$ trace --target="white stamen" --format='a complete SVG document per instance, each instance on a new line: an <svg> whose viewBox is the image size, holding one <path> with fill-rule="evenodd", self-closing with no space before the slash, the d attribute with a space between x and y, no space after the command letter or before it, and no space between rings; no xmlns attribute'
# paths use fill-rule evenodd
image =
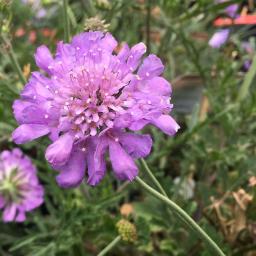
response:
<svg viewBox="0 0 256 256"><path fill-rule="evenodd" d="M45 116L45 119L48 119L49 115L48 117L48 114L45 114L44 118Z"/></svg>
<svg viewBox="0 0 256 256"><path fill-rule="evenodd" d="M90 133L91 136L95 136L97 134L97 130L95 128L91 128Z"/></svg>

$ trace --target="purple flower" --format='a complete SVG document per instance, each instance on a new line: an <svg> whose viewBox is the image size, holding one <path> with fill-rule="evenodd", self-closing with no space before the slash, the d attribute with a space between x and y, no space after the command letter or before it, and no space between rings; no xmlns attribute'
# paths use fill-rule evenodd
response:
<svg viewBox="0 0 256 256"><path fill-rule="evenodd" d="M239 5L237 4L232 4L225 8L226 13L232 18L235 18L237 16L237 12Z"/></svg>
<svg viewBox="0 0 256 256"><path fill-rule="evenodd" d="M49 136L53 143L46 149L46 160L61 173L56 178L59 185L63 187L74 187L81 183L84 177L88 176L87 182L91 185L96 185L103 177L106 171L106 164L105 157L108 152L116 178L131 180L139 173L134 160L148 155L151 151L152 141L151 136L134 133L147 125L153 125L159 128L168 135L174 135L180 127L169 114L172 108L170 101L171 88L169 82L161 77L164 67L160 59L154 55L150 55L142 61L142 57L146 51L145 45L140 43L130 48L126 44L117 55L112 53L118 44L111 34L94 31L75 36L69 45L59 41L54 59L46 46L41 46L36 50L35 59L37 64L47 75L35 71L21 94L21 99L14 102L13 107L16 119L20 125L13 133L13 139L18 144L28 142L45 135Z"/></svg>
<svg viewBox="0 0 256 256"><path fill-rule="evenodd" d="M225 11L227 14L228 15L232 18L235 18L236 17L239 6L238 4L233 4L229 5L229 6L225 8ZM223 3L228 1L226 0L218 0L215 2L219 3Z"/></svg>
<svg viewBox="0 0 256 256"><path fill-rule="evenodd" d="M34 209L41 205L43 202L43 187L39 183L36 173L36 169L28 157L24 156L20 150L17 148L11 151L3 151L0 155L0 209L3 209L3 215L2 217L4 222L16 221L17 222L23 222L26 218L25 213Z"/></svg>
<svg viewBox="0 0 256 256"><path fill-rule="evenodd" d="M251 60L245 60L243 64L243 68L246 72L247 71L250 69L252 63Z"/></svg>
<svg viewBox="0 0 256 256"><path fill-rule="evenodd" d="M214 33L209 42L209 45L213 48L220 48L228 39L230 31L229 29L222 29ZM225 8L225 12L232 18L235 18L237 15L237 11L239 7L239 5L237 4L232 4ZM223 3L227 1L228 0L218 0L215 2L219 3Z"/></svg>
<svg viewBox="0 0 256 256"><path fill-rule="evenodd" d="M209 41L209 45L213 48L220 48L227 40L229 36L229 31L230 33L229 29L223 29L221 30L220 30L214 33L210 40Z"/></svg>

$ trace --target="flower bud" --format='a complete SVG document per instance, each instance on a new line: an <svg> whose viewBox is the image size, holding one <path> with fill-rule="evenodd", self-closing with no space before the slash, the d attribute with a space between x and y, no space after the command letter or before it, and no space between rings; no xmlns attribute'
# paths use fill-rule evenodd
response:
<svg viewBox="0 0 256 256"><path fill-rule="evenodd" d="M135 225L128 221L129 220L121 219L116 225L118 232L122 239L124 241L133 243L134 242L137 240L137 231Z"/></svg>

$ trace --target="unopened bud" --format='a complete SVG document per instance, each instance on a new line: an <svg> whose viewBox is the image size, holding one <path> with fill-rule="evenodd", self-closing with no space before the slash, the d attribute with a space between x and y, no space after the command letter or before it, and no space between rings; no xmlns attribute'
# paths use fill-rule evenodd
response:
<svg viewBox="0 0 256 256"><path fill-rule="evenodd" d="M109 28L110 24L106 24L105 22L106 21L99 18L101 17L96 16L94 17L93 17L86 19L84 29L86 31L98 31L107 32L108 30L108 26Z"/></svg>
<svg viewBox="0 0 256 256"><path fill-rule="evenodd" d="M137 231L135 225L128 221L129 220L121 219L116 225L118 232L121 237L123 241L130 242L135 242L137 239Z"/></svg>

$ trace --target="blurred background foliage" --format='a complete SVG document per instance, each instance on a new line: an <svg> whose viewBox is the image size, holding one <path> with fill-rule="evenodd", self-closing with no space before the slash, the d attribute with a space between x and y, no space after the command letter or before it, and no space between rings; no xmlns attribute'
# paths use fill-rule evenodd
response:
<svg viewBox="0 0 256 256"><path fill-rule="evenodd" d="M213 49L208 44L210 37L218 29L212 25L215 18L226 16L224 9L232 3L238 3L240 15L253 14L256 6L254 1L223 1L217 4L214 0L130 0L70 0L68 12L72 35L95 26L111 32L121 42L127 42L131 45L143 40L148 45L148 51L157 54L165 64L165 77L172 83L174 108L173 113L182 128L174 138L169 138L155 129L148 127L145 132L151 132L155 142L152 153L146 161L167 192L168 196L185 209L223 249L227 255L256 255L256 135L256 99L254 74L256 70L256 63L252 62L255 54L255 25L230 26L231 33L227 42L219 49ZM21 224L12 223L8 224L0 223L0 255L7 256L72 255L76 256L95 255L119 234L115 224L121 219L127 219L135 224L137 231L137 239L133 244L121 241L108 255L173 255L177 256L190 255L211 255L201 241L172 216L165 206L139 188L136 184L117 181L110 172L98 187L89 187L84 183L78 189L63 190L57 186L54 179L55 173L47 164L44 158L44 151L48 142L45 138L41 140L22 146L23 151L31 157L38 168L40 178L45 187L45 203L41 208L29 214L28 220ZM63 40L62 0L0 0L1 51L0 66L0 150L16 147L11 140L11 132L16 126L12 113L11 105L24 85L15 65L15 60L19 62L23 76L27 79L32 71L37 69L32 56L39 45L46 44L54 53L56 41ZM142 164L139 175L150 183ZM245 66L245 61L252 63L249 70ZM246 50L243 46L244 42L251 47Z"/></svg>

